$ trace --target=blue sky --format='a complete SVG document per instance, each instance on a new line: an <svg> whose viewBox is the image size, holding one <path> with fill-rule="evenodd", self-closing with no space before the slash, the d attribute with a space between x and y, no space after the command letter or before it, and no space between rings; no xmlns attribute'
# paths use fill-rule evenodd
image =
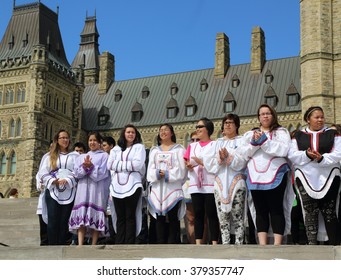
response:
<svg viewBox="0 0 341 280"><path fill-rule="evenodd" d="M122 80L211 68L214 67L215 40L217 32L223 32L229 37L231 65L250 63L251 33L253 27L259 26L265 31L266 47L266 56L268 60L299 55L300 46L299 5L299 0L188 0L60 0L40 0L44 4L55 11L59 5L59 22L65 49L70 64L78 51L80 40L80 34L83 28L86 15L91 16L96 15L99 34L100 52L108 51L115 56L115 80ZM1 0L0 9L0 37L1 39L12 14L13 0ZM34 0L16 0L16 5L20 5L35 2Z"/></svg>

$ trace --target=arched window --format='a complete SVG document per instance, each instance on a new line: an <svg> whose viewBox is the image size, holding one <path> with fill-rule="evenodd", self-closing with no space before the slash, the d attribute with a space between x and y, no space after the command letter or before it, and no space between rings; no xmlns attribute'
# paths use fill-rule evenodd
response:
<svg viewBox="0 0 341 280"><path fill-rule="evenodd" d="M17 153L13 152L10 158L10 165L9 163L10 170L9 174L14 175L16 172L16 164L17 160L16 158L16 154Z"/></svg>
<svg viewBox="0 0 341 280"><path fill-rule="evenodd" d="M11 118L9 129L9 137L14 137L15 135L15 121L12 119Z"/></svg>
<svg viewBox="0 0 341 280"><path fill-rule="evenodd" d="M14 102L14 91L13 86L8 86L6 89L5 104L13 104Z"/></svg>
<svg viewBox="0 0 341 280"><path fill-rule="evenodd" d="M63 114L67 115L66 114L67 110L67 104L65 98L63 98L62 107Z"/></svg>
<svg viewBox="0 0 341 280"><path fill-rule="evenodd" d="M18 84L17 92L16 101L17 103L21 103L25 102L25 86L24 84L20 84L19 86Z"/></svg>
<svg viewBox="0 0 341 280"><path fill-rule="evenodd" d="M4 153L2 154L0 154L1 161L0 174L1 175L5 175L6 173L6 157Z"/></svg>
<svg viewBox="0 0 341 280"><path fill-rule="evenodd" d="M2 123L0 119L0 139L2 136Z"/></svg>
<svg viewBox="0 0 341 280"><path fill-rule="evenodd" d="M20 137L22 132L22 122L20 118L18 118L16 124L15 136L18 137Z"/></svg>

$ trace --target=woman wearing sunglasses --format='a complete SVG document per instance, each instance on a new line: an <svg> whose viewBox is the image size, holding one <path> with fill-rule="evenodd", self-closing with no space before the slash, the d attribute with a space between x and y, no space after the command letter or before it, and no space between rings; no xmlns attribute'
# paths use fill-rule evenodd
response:
<svg viewBox="0 0 341 280"><path fill-rule="evenodd" d="M213 245L218 244L219 234L219 222L215 203L214 192L214 179L215 175L207 171L204 166L202 157L205 149L210 149L212 146L212 141L210 137L214 131L214 126L212 121L206 118L201 118L196 125L197 138L201 140L194 142L189 145L187 149L184 157L188 171L189 185L188 191L191 196L194 213L194 224L196 244L202 244L203 240L205 219L205 214L207 216L211 241Z"/></svg>

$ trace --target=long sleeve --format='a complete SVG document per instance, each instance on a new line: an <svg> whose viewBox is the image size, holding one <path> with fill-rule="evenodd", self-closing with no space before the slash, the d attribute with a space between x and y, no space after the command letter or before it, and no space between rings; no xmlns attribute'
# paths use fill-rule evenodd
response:
<svg viewBox="0 0 341 280"><path fill-rule="evenodd" d="M112 171L118 172L127 171L125 172L139 171L143 171L143 169L145 165L146 153L144 145L140 144L135 144L130 150L129 148L125 151L129 154L132 150L133 147L134 149L133 157L123 157L121 149L118 145L111 150L107 165L108 169Z"/></svg>
<svg viewBox="0 0 341 280"><path fill-rule="evenodd" d="M286 157L288 154L289 149L290 145L290 135L288 131L284 128L279 128L277 129L272 132L267 136L267 140L261 145L261 149L266 153L273 156L280 157Z"/></svg>

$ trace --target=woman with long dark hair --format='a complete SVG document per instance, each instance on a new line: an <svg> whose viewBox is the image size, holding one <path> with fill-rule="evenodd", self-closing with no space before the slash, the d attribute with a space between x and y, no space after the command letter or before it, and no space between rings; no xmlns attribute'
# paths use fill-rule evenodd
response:
<svg viewBox="0 0 341 280"><path fill-rule="evenodd" d="M113 221L113 225L116 232L116 244L134 244L136 237L141 230L142 218L142 200L143 180L145 173L145 165L146 151L142 141L141 136L136 127L131 124L127 124L122 130L116 146L110 151L107 167L112 173L110 192L113 199L113 203L114 207L111 207L111 213Z"/></svg>
<svg viewBox="0 0 341 280"><path fill-rule="evenodd" d="M78 180L78 186L74 204L69 221L69 230L78 236L78 244L83 246L85 237L91 237L92 245L96 245L100 235L105 237L108 233L108 223L106 213L109 195L110 173L107 168L108 153L102 150L101 144L103 139L99 132L90 132L88 135L88 142L89 152L81 154L76 160L74 170L75 176Z"/></svg>
<svg viewBox="0 0 341 280"><path fill-rule="evenodd" d="M150 151L148 168L147 173L147 181L151 183L150 193L148 197L149 207L149 211L156 220L156 235L157 243L162 244L173 244L178 243L180 232L180 220L185 216L185 203L182 186L187 177L187 170L185 166L184 155L185 151L184 147L176 143L176 137L174 131L173 126L169 124L162 124L159 129L158 137L158 146L153 147Z"/></svg>

